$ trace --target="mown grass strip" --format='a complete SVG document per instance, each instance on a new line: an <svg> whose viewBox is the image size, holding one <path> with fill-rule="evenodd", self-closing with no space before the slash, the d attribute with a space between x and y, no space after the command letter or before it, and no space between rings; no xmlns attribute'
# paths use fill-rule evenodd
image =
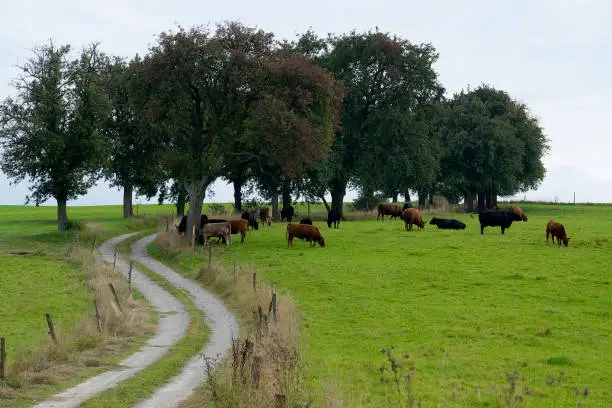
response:
<svg viewBox="0 0 612 408"><path fill-rule="evenodd" d="M135 266L143 273L173 295L184 305L190 316L188 329L185 337L172 347L168 353L155 363L139 372L133 377L120 383L115 387L101 393L84 403L81 407L86 408L107 408L131 406L139 400L147 398L181 371L185 364L196 354L201 350L208 340L210 332L208 328L204 323L202 312L197 309L185 293L173 286L164 279L151 271L140 263L134 262ZM130 248L132 243L151 232L142 232L121 243L118 247L118 252L124 254Z"/></svg>

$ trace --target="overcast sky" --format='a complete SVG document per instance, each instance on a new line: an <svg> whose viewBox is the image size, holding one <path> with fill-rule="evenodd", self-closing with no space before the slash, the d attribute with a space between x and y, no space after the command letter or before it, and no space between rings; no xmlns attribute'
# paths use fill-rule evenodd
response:
<svg viewBox="0 0 612 408"><path fill-rule="evenodd" d="M612 103L612 0L517 0L510 2L482 0L415 1L311 0L306 2L268 1L107 0L103 1L35 0L0 0L0 99L13 92L10 83L17 75L16 65L22 63L30 56L33 47L52 38L56 44L70 43L78 50L88 43L98 40L106 53L131 57L137 53L145 53L157 34L180 25L187 26L235 20L273 32L280 38L292 38L311 27L320 34L348 32L353 29L364 31L378 27L416 43L431 42L440 54L436 69L449 95L467 86L475 87L484 82L509 92L511 96L527 104L538 118L551 142L552 149L544 160L548 175L539 189L525 194L528 199L569 201L575 191L577 201L612 202L612 136L606 114L610 114ZM121 192L102 183L71 204L84 205L121 203ZM25 183L14 186L0 172L0 204L22 204L28 191ZM214 185L215 201L232 201L233 189L221 180ZM353 199L356 193L350 193L345 200Z"/></svg>

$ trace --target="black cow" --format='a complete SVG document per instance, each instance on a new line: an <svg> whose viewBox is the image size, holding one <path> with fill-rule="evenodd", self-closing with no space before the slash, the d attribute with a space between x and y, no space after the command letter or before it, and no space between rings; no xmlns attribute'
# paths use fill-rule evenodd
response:
<svg viewBox="0 0 612 408"><path fill-rule="evenodd" d="M299 223L302 224L309 225L313 225L312 222L312 220L308 217L301 219Z"/></svg>
<svg viewBox="0 0 612 408"><path fill-rule="evenodd" d="M431 225L435 225L440 229L465 229L467 225L455 219L445 219L433 217L429 223Z"/></svg>
<svg viewBox="0 0 612 408"><path fill-rule="evenodd" d="M248 224L251 228L251 230L258 230L259 223L257 221L255 217L255 213L246 211L241 215L241 219L243 219L247 220Z"/></svg>
<svg viewBox="0 0 612 408"><path fill-rule="evenodd" d="M413 208L412 202L405 202L405 204L403 206L402 211L404 211L409 208Z"/></svg>
<svg viewBox="0 0 612 408"><path fill-rule="evenodd" d="M183 216L180 223L176 228L178 229L179 234L183 234L186 230L187 222L187 216ZM205 214L201 214L200 227L201 228L208 222L208 218Z"/></svg>
<svg viewBox="0 0 612 408"><path fill-rule="evenodd" d="M339 228L339 224L341 219L341 214L335 207L328 212L327 223L327 224L330 229L333 223L335 229Z"/></svg>
<svg viewBox="0 0 612 408"><path fill-rule="evenodd" d="M283 207L281 211L281 222L285 219L289 222L291 222L294 216L294 211L295 213L294 207L291 205L286 206L288 207Z"/></svg>
<svg viewBox="0 0 612 408"><path fill-rule="evenodd" d="M481 227L481 235L483 234L484 228L489 226L493 227L500 226L501 228L501 234L504 234L505 230L509 228L513 221L519 221L522 219L519 215L511 213L507 211L479 211L479 220Z"/></svg>

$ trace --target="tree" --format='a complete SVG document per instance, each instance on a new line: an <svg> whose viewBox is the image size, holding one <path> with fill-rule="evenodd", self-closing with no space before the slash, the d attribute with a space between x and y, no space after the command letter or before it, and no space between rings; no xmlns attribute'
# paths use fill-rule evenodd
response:
<svg viewBox="0 0 612 408"><path fill-rule="evenodd" d="M378 129L391 117L399 118L413 110L417 105L425 103L441 95L443 91L437 81L437 76L432 67L438 56L430 44L415 45L405 40L377 31L358 34L354 32L338 36L330 35L326 42L318 38L310 31L303 35L294 45L296 49L309 56L331 72L335 78L342 81L345 88L345 95L341 111L342 128L336 135L324 179L332 197L332 207L342 210L342 203L348 186L363 183L377 183L381 180L378 174L373 174L373 168L380 168L369 150L379 144L380 133ZM362 186L369 191L373 185ZM369 173L375 177L368 180Z"/></svg>
<svg viewBox="0 0 612 408"><path fill-rule="evenodd" d="M218 26L214 34L200 26L187 30L180 27L176 33L162 33L144 60L152 96L148 105L151 119L169 139L169 148L165 162L185 187L189 197L189 206L186 239L191 239L192 226L198 224L206 189L217 178L221 176L228 163L238 160L259 160L261 155L272 158L291 174L305 164L325 158L332 137L340 99L335 82L329 74L296 55L280 52L273 47L273 35L232 22ZM302 149L293 149L297 144Z"/></svg>
<svg viewBox="0 0 612 408"><path fill-rule="evenodd" d="M479 209L490 208L495 205L497 195L509 195L537 187L544 177L545 170L541 159L548 149L547 140L537 120L529 115L527 107L511 99L506 92L484 85L470 92L462 91L449 101L443 124L440 128L440 142L443 149L442 166L443 180L453 184L456 190L463 191L466 198L466 204L477 193Z"/></svg>
<svg viewBox="0 0 612 408"><path fill-rule="evenodd" d="M35 48L33 57L20 67L21 75L14 85L17 91L16 99L7 98L0 107L0 138L3 149L1 169L17 183L26 179L32 184L25 203L33 202L37 205L52 197L58 202L58 231L65 231L67 224L66 202L83 194L98 180L105 155L103 138L100 131L109 108L108 99L104 91L103 79L108 60L95 44L83 50L79 59L68 61L69 45L57 47L51 42L47 45Z"/></svg>
<svg viewBox="0 0 612 408"><path fill-rule="evenodd" d="M159 139L159 134L144 121L140 109L143 103L138 97L139 93L138 87L140 62L137 56L129 64L121 58L115 58L109 68L107 80L107 86L112 108L107 118L104 131L108 141L109 157L105 170L105 175L111 186L123 188L123 214L124 218L133 216L132 202L134 188L150 197L154 196L158 186L163 178L160 163L160 157L163 152L163 141Z"/></svg>

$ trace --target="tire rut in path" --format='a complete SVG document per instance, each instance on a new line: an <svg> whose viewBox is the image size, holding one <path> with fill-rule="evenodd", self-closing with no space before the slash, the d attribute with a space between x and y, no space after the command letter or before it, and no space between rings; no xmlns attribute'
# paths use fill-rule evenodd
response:
<svg viewBox="0 0 612 408"><path fill-rule="evenodd" d="M209 341L199 354L195 356L188 362L180 373L159 389L149 398L136 404L135 408L175 407L182 401L191 395L194 389L204 381L206 377L205 362L203 357L210 358L213 367L221 362L231 347L233 335L238 335L239 327L237 320L218 297L191 280L185 278L163 264L150 257L147 252L147 246L155 239L157 233L143 238L134 243L132 247L132 259L142 264L155 273L169 281L173 286L186 291L197 309L204 312L206 325L210 328L211 332Z"/></svg>
<svg viewBox="0 0 612 408"><path fill-rule="evenodd" d="M181 303L173 296L138 270L138 268L132 268L133 284L159 314L159 333L151 339L138 351L119 363L124 369L106 371L62 392L55 395L50 399L33 406L37 408L75 408L98 393L112 388L119 382L134 376L139 371L152 364L169 351L170 347L184 337L188 326L189 316ZM101 244L99 250L104 261L112 264L116 245L136 233L129 233L108 240ZM126 278L130 265L117 254L116 267Z"/></svg>

